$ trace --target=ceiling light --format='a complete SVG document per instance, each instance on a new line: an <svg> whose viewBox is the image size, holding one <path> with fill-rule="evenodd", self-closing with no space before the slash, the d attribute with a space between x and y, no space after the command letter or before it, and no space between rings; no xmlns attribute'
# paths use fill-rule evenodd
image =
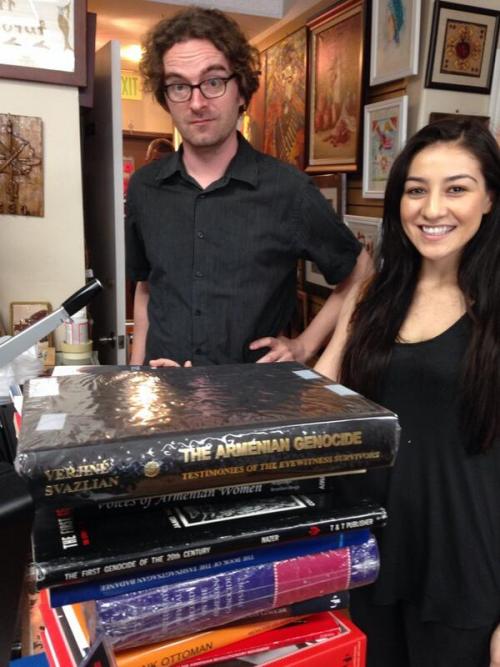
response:
<svg viewBox="0 0 500 667"><path fill-rule="evenodd" d="M121 59L137 63L141 60L142 54L142 47L138 44L132 44L132 45L121 47L120 52Z"/></svg>

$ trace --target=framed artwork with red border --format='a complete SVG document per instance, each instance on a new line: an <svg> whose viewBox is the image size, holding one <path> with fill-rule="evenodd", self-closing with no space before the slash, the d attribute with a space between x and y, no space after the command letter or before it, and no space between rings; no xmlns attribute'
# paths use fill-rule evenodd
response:
<svg viewBox="0 0 500 667"><path fill-rule="evenodd" d="M500 11L435 0L425 84L427 88L435 88L485 94L490 93L499 27Z"/></svg>

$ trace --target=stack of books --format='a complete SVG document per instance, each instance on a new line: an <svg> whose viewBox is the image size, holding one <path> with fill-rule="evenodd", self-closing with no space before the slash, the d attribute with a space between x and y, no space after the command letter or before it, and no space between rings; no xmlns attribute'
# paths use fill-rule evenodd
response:
<svg viewBox="0 0 500 667"><path fill-rule="evenodd" d="M26 384L21 434L16 465L29 484L37 505L33 541L38 586L46 591L45 611L80 605L88 621L90 641L103 636L112 647L118 666L149 664L175 665L241 639L278 631L282 625L304 625L304 618L346 603L348 589L373 582L378 572L378 550L370 529L386 522L385 509L369 502L356 507L339 507L335 501L335 476L393 464L400 430L394 413L298 364L285 363L206 367L131 370L100 367L97 371L33 380ZM187 635L197 643L197 649L178 650ZM217 632L217 640L200 636ZM340 628L338 618L331 625Z"/></svg>

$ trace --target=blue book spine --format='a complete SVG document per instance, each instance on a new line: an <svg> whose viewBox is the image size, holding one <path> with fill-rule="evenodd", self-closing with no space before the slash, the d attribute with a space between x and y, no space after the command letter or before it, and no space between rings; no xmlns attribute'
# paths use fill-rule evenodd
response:
<svg viewBox="0 0 500 667"><path fill-rule="evenodd" d="M378 572L379 558L375 537L371 537L364 543L313 553L309 553L279 561L251 565L242 568L179 583L96 601L88 610L95 613L90 623L99 632L103 632L117 649L148 644L184 634L187 626L193 633L230 622L275 608L292 604L308 598L374 582Z"/></svg>
<svg viewBox="0 0 500 667"><path fill-rule="evenodd" d="M273 547L264 547L257 550L240 552L222 559L214 559L188 566L150 571L140 575L121 577L100 581L96 580L77 584L72 584L50 588L50 605L56 607L92 600L99 600L123 594L149 589L168 584L180 583L203 576L211 576L249 566L268 563L327 550L363 543L369 538L369 529L339 532L332 536L319 537L308 540L301 540Z"/></svg>

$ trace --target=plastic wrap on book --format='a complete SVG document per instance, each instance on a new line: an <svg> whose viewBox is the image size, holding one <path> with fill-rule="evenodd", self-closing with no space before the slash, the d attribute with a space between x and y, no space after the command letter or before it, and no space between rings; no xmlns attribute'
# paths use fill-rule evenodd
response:
<svg viewBox="0 0 500 667"><path fill-rule="evenodd" d="M155 588L166 584L171 585L203 576L209 576L250 566L275 562L286 559L365 542L369 536L369 530L358 530L312 539L295 541L276 547L262 547L256 550L228 555L227 557L181 567L172 567L155 571L138 572L133 576L124 576L101 581L95 580L73 585L69 584L48 589L52 608L79 602L113 597L127 593Z"/></svg>
<svg viewBox="0 0 500 667"><path fill-rule="evenodd" d="M123 648L137 646L181 635L188 626L193 633L217 625L221 625L277 607L285 606L313 597L368 584L375 580L379 567L379 557L376 539L372 536L362 544L250 567L209 577L204 577L185 582L89 603L87 607L93 632L104 632L116 647Z"/></svg>
<svg viewBox="0 0 500 667"><path fill-rule="evenodd" d="M53 384L44 392L42 386L33 396L28 383L25 393L22 430L18 446L17 469L28 480L32 494L41 502L62 505L162 495L225 486L354 471L393 464L400 428L395 414L354 392L347 392L320 375L304 376L305 367L290 362L279 364L240 364L191 368L167 368L77 375L47 379L57 383L57 394Z"/></svg>

